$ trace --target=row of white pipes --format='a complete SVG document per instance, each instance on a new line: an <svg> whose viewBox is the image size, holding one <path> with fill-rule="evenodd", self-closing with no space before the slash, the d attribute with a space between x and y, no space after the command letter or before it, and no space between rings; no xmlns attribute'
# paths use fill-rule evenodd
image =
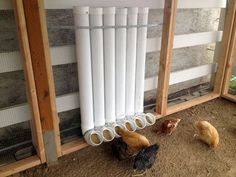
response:
<svg viewBox="0 0 236 177"><path fill-rule="evenodd" d="M116 132L116 127L123 127L130 131L134 131L155 123L155 116L149 113L144 115L143 111L144 89L147 30L148 16L148 8L118 8L112 7L102 8L74 7L74 15L76 30L76 52L78 63L79 89L80 91L81 127L85 139L89 144L94 146L111 140L119 136Z"/></svg>

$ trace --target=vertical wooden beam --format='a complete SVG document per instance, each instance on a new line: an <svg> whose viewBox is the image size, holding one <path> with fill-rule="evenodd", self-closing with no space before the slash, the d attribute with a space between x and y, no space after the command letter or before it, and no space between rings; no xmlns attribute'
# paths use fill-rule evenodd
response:
<svg viewBox="0 0 236 177"><path fill-rule="evenodd" d="M226 64L225 73L223 82L222 95L224 95L228 94L229 90L229 83L232 72L233 67L233 63L236 58L236 17L234 18L234 22L231 38L230 47L228 55L228 58Z"/></svg>
<svg viewBox="0 0 236 177"><path fill-rule="evenodd" d="M218 67L215 79L214 87L214 91L213 92L220 95L221 93L222 88L224 79L224 74L226 66L230 44L230 41L232 32L233 24L235 16L236 4L236 0L228 0L225 21L223 33L222 42L221 40L218 62Z"/></svg>
<svg viewBox="0 0 236 177"><path fill-rule="evenodd" d="M24 72L25 78L27 85L27 90L28 100L31 107L32 113L31 128L32 126L32 136L34 145L36 149L37 153L41 160L41 162L45 162L45 154L43 140L39 110L35 84L31 58L28 38L24 13L23 2L22 0L14 0L14 8L16 23L17 25L18 37L20 45L20 49L22 58L22 62L24 67Z"/></svg>
<svg viewBox="0 0 236 177"><path fill-rule="evenodd" d="M43 5L43 0L23 0L25 14L29 40L31 56L32 60L34 74L35 78L37 94L43 133L43 137L45 146L46 158L48 165L53 164L57 162L57 157L61 155L61 148L59 126L59 119L57 114L55 96L55 89L51 61L51 57L49 47L48 36L46 24L44 4Z"/></svg>
<svg viewBox="0 0 236 177"><path fill-rule="evenodd" d="M220 14L218 27L218 31L223 31L224 29L224 25L226 14L225 16L226 12L226 8L222 8L220 11ZM217 42L215 46L213 61L213 63L217 63L219 58L219 54L221 46L221 44L220 46L221 42ZM212 89L213 91L216 77L216 73L212 73L214 74L211 74L210 83L210 89Z"/></svg>
<svg viewBox="0 0 236 177"><path fill-rule="evenodd" d="M157 114L166 115L168 96L169 81L170 75L172 56L173 44L175 29L176 22L177 8L177 0L165 0L164 12L163 23L162 35L161 48L160 55L159 72L158 77L157 98L157 104L156 111L157 109Z"/></svg>

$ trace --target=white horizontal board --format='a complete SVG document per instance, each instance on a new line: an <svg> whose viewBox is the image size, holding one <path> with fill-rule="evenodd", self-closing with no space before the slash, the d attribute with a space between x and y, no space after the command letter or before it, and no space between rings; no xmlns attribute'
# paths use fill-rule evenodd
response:
<svg viewBox="0 0 236 177"><path fill-rule="evenodd" d="M205 76L215 73L217 68L217 64L215 63L213 64L208 64L195 67L179 71L173 72L170 74L170 78L169 85L172 85L190 80ZM158 80L158 78L157 77L153 77L145 80L145 91L149 91L157 88Z"/></svg>
<svg viewBox="0 0 236 177"><path fill-rule="evenodd" d="M179 48L195 46L200 45L208 44L212 43L219 42L222 40L223 31L210 31L212 32L207 32L195 33L179 35L175 35L174 40L173 48L175 49ZM147 52L151 52L160 51L161 47L161 39L160 37L158 38L149 38L147 42Z"/></svg>
<svg viewBox="0 0 236 177"><path fill-rule="evenodd" d="M122 7L148 7L157 9L161 9L164 8L164 0L65 0L45 0L45 5L46 9L61 9L65 8L68 9L73 7L74 6L90 6L105 7L109 6ZM226 0L179 0L178 7L179 8L225 8L226 6Z"/></svg>
<svg viewBox="0 0 236 177"><path fill-rule="evenodd" d="M72 9L73 6L81 6L102 7L107 7L111 6L120 7L148 7L157 9L161 9L164 8L164 0L44 0L45 8L48 9ZM225 8L226 6L226 0L179 0L178 3L178 8ZM12 9L12 4L11 0L0 0L0 9Z"/></svg>
<svg viewBox="0 0 236 177"><path fill-rule="evenodd" d="M194 33L182 35L176 35L174 39L173 48L178 48L189 47L194 46L201 45L218 42L222 40L223 31L215 31L211 32L208 32Z"/></svg>
<svg viewBox="0 0 236 177"><path fill-rule="evenodd" d="M0 53L0 73L9 72L13 71L22 70L21 56L19 51L14 51L12 52Z"/></svg>
<svg viewBox="0 0 236 177"><path fill-rule="evenodd" d="M79 93L77 92L69 94L68 94L60 96L59 95L56 99L57 110L58 112L62 112L74 109L79 108Z"/></svg>
<svg viewBox="0 0 236 177"><path fill-rule="evenodd" d="M22 105L20 105L6 109L0 110L0 128L4 127L18 123L27 121L31 119L31 116L30 109L27 103ZM217 67L217 64L208 64L204 65L184 70L171 73L170 78L170 83L168 84L172 85L175 84L201 77L211 74L215 72ZM68 94L56 97L57 110L58 112L62 112L67 111L74 109L79 108L79 94L80 93L76 92L74 93ZM147 78L145 81L145 91L149 91L157 88L157 84L158 78L156 77L150 77L152 78Z"/></svg>
<svg viewBox="0 0 236 177"><path fill-rule="evenodd" d="M30 120L32 116L31 117L31 112L28 104L23 104L21 105L20 105L12 107L5 109L0 110L0 128L15 124L23 122Z"/></svg>
<svg viewBox="0 0 236 177"><path fill-rule="evenodd" d="M174 39L174 48L190 47L191 46L202 45L211 43L220 42L222 38L222 31L214 31L210 32L206 32L187 34L180 35L176 35ZM52 47L51 49L52 63L53 66L57 65L61 65L71 63L75 63L76 61L75 53L75 49L74 45L68 45L66 46ZM14 71L23 69L22 68L22 66L20 62L20 56L19 52L14 52L4 53L0 53L0 73ZM147 43L147 52L152 52L159 51L161 48L161 38L148 38Z"/></svg>

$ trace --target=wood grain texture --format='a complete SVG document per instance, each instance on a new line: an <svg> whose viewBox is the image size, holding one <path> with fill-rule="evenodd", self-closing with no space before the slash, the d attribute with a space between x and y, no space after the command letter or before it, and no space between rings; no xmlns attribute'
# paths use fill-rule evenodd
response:
<svg viewBox="0 0 236 177"><path fill-rule="evenodd" d="M37 156L34 156L27 158L23 160L18 161L5 166L0 167L0 175L1 177L5 177L11 175L25 170L31 168L40 164L41 164L41 160Z"/></svg>
<svg viewBox="0 0 236 177"><path fill-rule="evenodd" d="M177 104L168 108L166 116L167 115L168 115L184 110L189 108L203 103L214 99L220 96L219 94L211 93L209 93L209 94L196 98L192 100L187 101L179 104Z"/></svg>
<svg viewBox="0 0 236 177"><path fill-rule="evenodd" d="M215 77L214 88L214 93L219 94L221 94L224 78L224 76L227 60L229 53L231 37L232 32L233 28L233 24L235 16L236 6L236 1L234 0L228 0L227 9L226 14L224 27L222 40L220 44L220 47L218 59L218 69Z"/></svg>
<svg viewBox="0 0 236 177"><path fill-rule="evenodd" d="M23 5L23 1L21 0L14 0L14 9L17 29L20 46L21 56L24 69L24 73L27 86L27 94L30 107L32 111L31 128L33 138L33 142L36 149L37 153L43 163L44 162L46 161L45 157L45 153L43 140L41 123L40 118L38 103L34 78L34 75L32 65L31 56L29 46L28 36L26 26L24 10Z"/></svg>
<svg viewBox="0 0 236 177"><path fill-rule="evenodd" d="M228 100L236 103L236 95L226 94L224 95L222 95L222 97Z"/></svg>
<svg viewBox="0 0 236 177"><path fill-rule="evenodd" d="M75 152L84 148L88 146L90 146L85 142L86 141L82 138L75 140L71 142L67 143L63 145L62 146L62 155L71 154L69 153Z"/></svg>
<svg viewBox="0 0 236 177"><path fill-rule="evenodd" d="M36 86L38 100L40 115L41 122L43 131L43 135L50 134L48 133L53 132L54 136L54 141L55 145L56 149L52 150L53 149L48 149L45 145L46 157L50 157L50 153L56 151L57 155L61 156L60 134L59 129L59 119L57 114L55 96L55 88L54 84L52 68L51 63L51 58L48 39L48 35L46 25L45 12L44 7L43 0L23 0L24 8L26 19L27 28L29 39L30 49L31 55L34 74ZM51 159L47 159L48 163Z"/></svg>
<svg viewBox="0 0 236 177"><path fill-rule="evenodd" d="M178 0L167 0L165 1L164 12L163 22L162 37L161 46L160 57L159 70L158 79L157 96L157 100L156 109L158 114L164 115L166 114L167 106L168 93L170 74L170 70L172 58L172 54L174 37L176 21L177 5Z"/></svg>
<svg viewBox="0 0 236 177"><path fill-rule="evenodd" d="M225 72L224 76L222 92L221 94L224 95L228 94L229 90L229 85L232 72L234 62L236 62L236 18L234 18L234 24L233 26L231 38L229 51L227 60L225 68Z"/></svg>

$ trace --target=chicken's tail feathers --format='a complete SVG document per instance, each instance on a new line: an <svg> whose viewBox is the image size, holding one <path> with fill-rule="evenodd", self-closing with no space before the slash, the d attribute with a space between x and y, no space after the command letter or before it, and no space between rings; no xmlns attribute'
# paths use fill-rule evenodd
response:
<svg viewBox="0 0 236 177"><path fill-rule="evenodd" d="M160 147L157 143L154 144L149 147L152 147L154 149L159 150L159 146Z"/></svg>

